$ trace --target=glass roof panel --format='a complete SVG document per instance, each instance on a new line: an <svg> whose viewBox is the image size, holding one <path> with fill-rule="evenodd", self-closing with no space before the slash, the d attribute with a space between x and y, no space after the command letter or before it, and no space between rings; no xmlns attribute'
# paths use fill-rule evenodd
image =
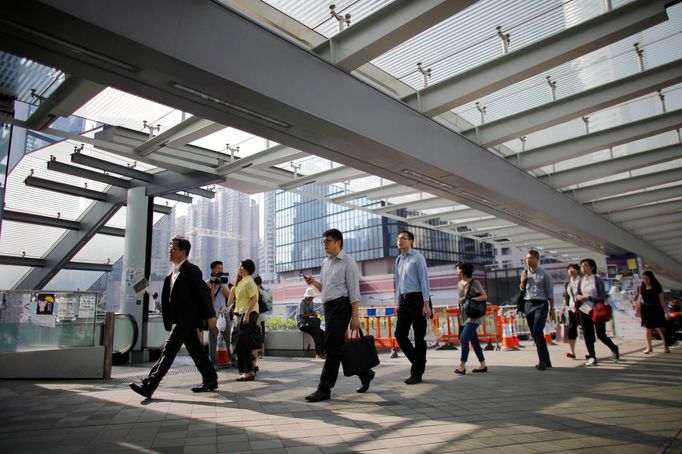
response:
<svg viewBox="0 0 682 454"><path fill-rule="evenodd" d="M123 255L125 238L121 237L117 237L108 235L97 234L73 257L72 261L92 263L108 263L113 264Z"/></svg>
<svg viewBox="0 0 682 454"><path fill-rule="evenodd" d="M556 82L556 98L560 99L639 72L639 65L633 45L636 41L644 52L644 66L648 69L682 58L682 4L669 8L670 20L606 47L597 50L538 75L517 83L470 103L458 107L453 111L475 125L481 124L481 116L474 102L486 107L485 121L490 122L535 107L551 102L551 92L546 77L550 75L551 81Z"/></svg>
<svg viewBox="0 0 682 454"><path fill-rule="evenodd" d="M47 254L53 245L66 231L65 229L38 225L33 225L11 221L4 220L2 226L2 235L0 238L0 249L3 255L20 256L24 256L34 258L42 258Z"/></svg>
<svg viewBox="0 0 682 454"><path fill-rule="evenodd" d="M29 59L17 56L4 52L0 51L0 94L9 96L23 102L33 104L37 104L37 97L32 95L33 91L38 97L48 97L65 79L65 74L61 71L38 63Z"/></svg>
<svg viewBox="0 0 682 454"><path fill-rule="evenodd" d="M503 34L510 34L509 53L603 13L603 3L592 0L545 1L525 0L508 0L502 5L498 0L482 0L400 45L372 61L375 65L416 89L422 88L422 75L416 71L416 63L421 62L423 67L432 69L431 83L435 83L502 56L502 41L496 28L501 25Z"/></svg>
<svg viewBox="0 0 682 454"><path fill-rule="evenodd" d="M144 121L155 127L160 124L160 132L164 132L192 115L164 105L147 100L143 98L108 87L74 113L75 115L109 125L119 126L138 131L150 132L142 126Z"/></svg>
<svg viewBox="0 0 682 454"><path fill-rule="evenodd" d="M0 265L0 290L8 290L12 288L21 278L23 276L34 269L33 267L12 266L8 265Z"/></svg>
<svg viewBox="0 0 682 454"><path fill-rule="evenodd" d="M265 2L276 8L285 14L295 19L328 38L339 33L339 24L337 20L331 16L329 8L330 4L334 4L336 13L344 16L350 14L351 25L358 22L389 3L393 0L340 0L336 1L324 0L265 0Z"/></svg>

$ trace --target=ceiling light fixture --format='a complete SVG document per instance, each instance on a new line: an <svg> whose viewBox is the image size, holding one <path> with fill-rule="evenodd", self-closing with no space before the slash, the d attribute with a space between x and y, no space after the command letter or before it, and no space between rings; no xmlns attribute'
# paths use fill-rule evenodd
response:
<svg viewBox="0 0 682 454"><path fill-rule="evenodd" d="M278 126L280 127L287 128L291 127L291 125L253 111L249 109L242 107L216 97L194 89L175 82L171 82L170 85L179 90L200 98L226 107L230 109L259 119Z"/></svg>
<svg viewBox="0 0 682 454"><path fill-rule="evenodd" d="M33 29L4 19L0 19L0 24L9 29L15 29L28 34L32 36L57 45L75 54L93 59L112 65L130 72L139 72L140 68L82 47Z"/></svg>
<svg viewBox="0 0 682 454"><path fill-rule="evenodd" d="M447 183L438 180L431 177L409 169L403 169L402 172L407 175L418 178L437 186L443 189L454 190L455 187Z"/></svg>

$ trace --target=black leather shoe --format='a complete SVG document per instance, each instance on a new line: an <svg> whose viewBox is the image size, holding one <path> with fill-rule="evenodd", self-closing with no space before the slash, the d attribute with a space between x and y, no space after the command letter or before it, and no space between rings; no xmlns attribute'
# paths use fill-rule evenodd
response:
<svg viewBox="0 0 682 454"><path fill-rule="evenodd" d="M541 371L543 371L547 369L547 366L545 362L543 361L542 361L535 365L535 368Z"/></svg>
<svg viewBox="0 0 682 454"><path fill-rule="evenodd" d="M318 389L316 391L309 395L305 396L305 399L310 402L317 402L326 400L330 399L330 393L326 393Z"/></svg>
<svg viewBox="0 0 682 454"><path fill-rule="evenodd" d="M404 380L404 383L408 385L412 385L420 383L422 380L421 376L417 376L411 375L411 376Z"/></svg>
<svg viewBox="0 0 682 454"><path fill-rule="evenodd" d="M356 392L360 393L364 393L369 389L371 381L373 380L375 376L375 372L370 370L370 372L369 376L365 379L361 379L361 387L357 388Z"/></svg>
<svg viewBox="0 0 682 454"><path fill-rule="evenodd" d="M139 385L138 384L133 382L129 384L129 386L133 391L146 398L147 399L151 399L155 389L152 388L145 384Z"/></svg>
<svg viewBox="0 0 682 454"><path fill-rule="evenodd" d="M191 391L196 393L209 392L213 391L218 388L218 384L216 383L202 383L202 385L200 386L191 388Z"/></svg>

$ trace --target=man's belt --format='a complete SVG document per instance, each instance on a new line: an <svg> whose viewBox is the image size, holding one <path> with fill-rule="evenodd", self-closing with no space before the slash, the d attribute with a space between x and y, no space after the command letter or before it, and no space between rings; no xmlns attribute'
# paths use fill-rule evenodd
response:
<svg viewBox="0 0 682 454"><path fill-rule="evenodd" d="M342 296L344 297L341 297L330 300L324 302L325 305L334 305L341 304L345 303L350 304L350 298L346 296Z"/></svg>
<svg viewBox="0 0 682 454"><path fill-rule="evenodd" d="M546 299L529 299L531 300L526 300L531 303L538 304L548 302L548 300Z"/></svg>
<svg viewBox="0 0 682 454"><path fill-rule="evenodd" d="M421 299L422 297L422 292L412 292L408 293L402 294L400 296L400 300L412 300Z"/></svg>

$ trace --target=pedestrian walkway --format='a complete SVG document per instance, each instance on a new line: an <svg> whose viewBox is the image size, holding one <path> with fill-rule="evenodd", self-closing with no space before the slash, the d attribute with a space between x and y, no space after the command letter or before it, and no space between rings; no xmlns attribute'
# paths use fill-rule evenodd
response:
<svg viewBox="0 0 682 454"><path fill-rule="evenodd" d="M409 365L403 354L395 360L384 354L370 391L363 395L354 392L359 379L340 377L330 401L311 404L302 399L315 388L323 362L305 358L265 358L256 382L235 382L236 370L219 371L220 387L215 393L193 394L190 390L201 378L189 359L180 356L151 401L144 401L127 387L127 383L144 375L151 366L115 367L112 380L62 381L0 380L0 453L107 453L111 452L178 453L252 452L289 454L358 452L387 453L451 452L502 453L578 452L585 453L678 453L682 451L682 347L674 347L671 354L664 354L657 344L653 355L642 355L643 342L621 342L621 362L613 364L606 349L598 345L599 367L586 368L583 361L565 358L566 346L550 346L554 368L543 372L534 369L537 358L532 344L518 351L486 351L489 373L454 375L460 351L430 350L423 384L408 386L402 382L409 374ZM475 361L468 362L469 370L477 366Z"/></svg>

